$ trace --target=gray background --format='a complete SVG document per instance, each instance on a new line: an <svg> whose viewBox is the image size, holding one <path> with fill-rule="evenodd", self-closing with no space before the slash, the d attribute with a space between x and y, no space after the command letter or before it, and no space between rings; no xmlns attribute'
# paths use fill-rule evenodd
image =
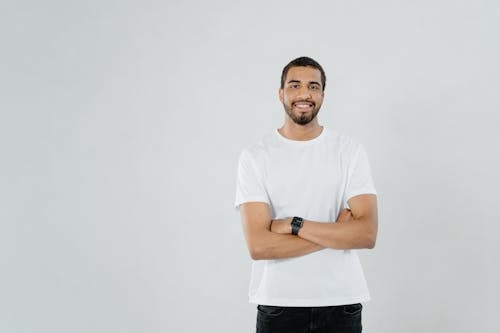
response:
<svg viewBox="0 0 500 333"><path fill-rule="evenodd" d="M245 1L7 1L0 3L0 201L0 332L253 332L256 306L246 303L250 264L238 214L233 208L237 158L241 149L281 126L284 112L276 97L281 69L289 60L306 54L318 60L327 71L328 83L320 123L362 141L368 151L379 195L380 231L376 249L360 252L373 299L364 306L365 332L493 332L500 294L498 189L499 151L500 4L494 1Z"/></svg>

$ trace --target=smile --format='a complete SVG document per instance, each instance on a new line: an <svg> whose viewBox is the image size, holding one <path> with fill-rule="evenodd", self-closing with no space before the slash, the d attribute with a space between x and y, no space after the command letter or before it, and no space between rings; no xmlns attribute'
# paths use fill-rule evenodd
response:
<svg viewBox="0 0 500 333"><path fill-rule="evenodd" d="M314 104L310 102L306 102L302 101L303 102L299 102L293 103L293 107L294 107L300 110L307 110L313 108Z"/></svg>

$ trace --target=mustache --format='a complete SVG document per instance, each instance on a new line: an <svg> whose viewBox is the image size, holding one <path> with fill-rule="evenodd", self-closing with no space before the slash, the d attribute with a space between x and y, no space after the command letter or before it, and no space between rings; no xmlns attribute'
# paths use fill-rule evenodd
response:
<svg viewBox="0 0 500 333"><path fill-rule="evenodd" d="M314 101L310 100L295 100L297 101L293 101L292 104L301 103L309 103L313 105L314 106L316 105Z"/></svg>

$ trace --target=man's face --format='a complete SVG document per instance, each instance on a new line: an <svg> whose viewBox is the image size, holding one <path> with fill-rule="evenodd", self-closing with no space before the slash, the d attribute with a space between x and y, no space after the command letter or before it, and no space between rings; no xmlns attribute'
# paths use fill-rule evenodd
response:
<svg viewBox="0 0 500 333"><path fill-rule="evenodd" d="M312 121L318 113L322 104L324 95L321 80L321 74L319 70L312 67L292 67L289 70L285 79L284 88L279 90L280 101L283 103L285 110L288 115L296 124L305 125Z"/></svg>

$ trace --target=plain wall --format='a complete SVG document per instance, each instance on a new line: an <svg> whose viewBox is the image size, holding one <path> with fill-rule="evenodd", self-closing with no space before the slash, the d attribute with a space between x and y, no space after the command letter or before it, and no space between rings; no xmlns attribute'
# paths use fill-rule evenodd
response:
<svg viewBox="0 0 500 333"><path fill-rule="evenodd" d="M500 5L493 1L74 1L5 1L0 6L0 332L16 333L147 332L253 332L255 323L255 306L246 301L251 264L237 212L233 207L237 161L240 150L281 126L284 112L277 95L281 70L288 61L304 54L322 63L328 76L325 101L319 115L320 123L363 142L368 152L379 197L379 237L375 250L359 251L372 296L363 313L365 332L493 332L498 313L500 236L498 201L500 158L499 45Z"/></svg>

